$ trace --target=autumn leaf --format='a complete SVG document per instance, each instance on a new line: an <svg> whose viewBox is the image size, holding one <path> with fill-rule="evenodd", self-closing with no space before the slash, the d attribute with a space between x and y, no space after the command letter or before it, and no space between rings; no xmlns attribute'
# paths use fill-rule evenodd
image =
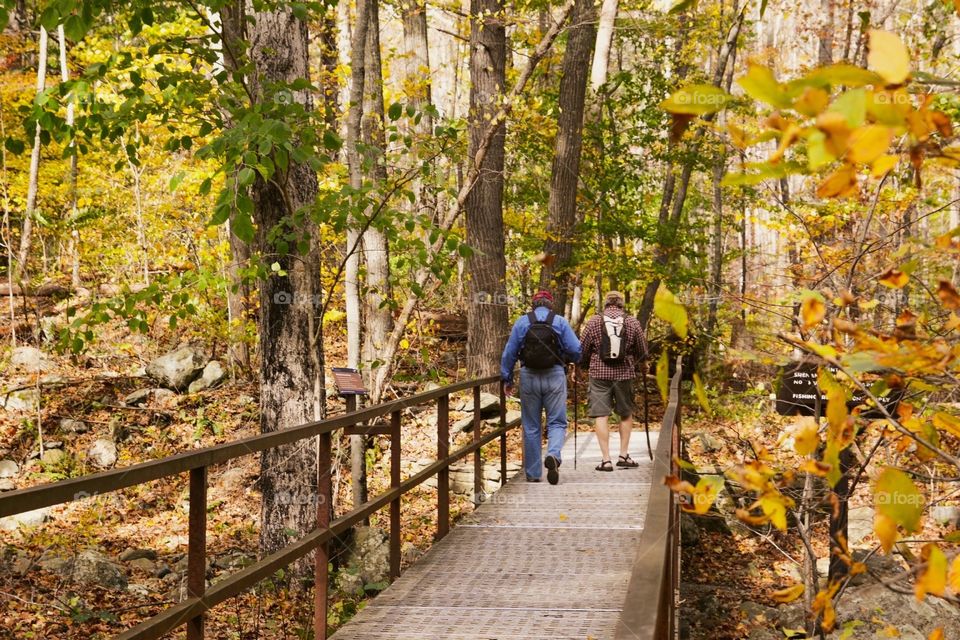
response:
<svg viewBox="0 0 960 640"><path fill-rule="evenodd" d="M909 276L901 270L891 267L879 275L879 283L889 288L899 289L906 285L909 280Z"/></svg>
<svg viewBox="0 0 960 640"><path fill-rule="evenodd" d="M786 509L793 507L793 501L789 498L779 493L768 492L759 499L759 505L765 515L769 520L779 531L786 531Z"/></svg>
<svg viewBox="0 0 960 640"><path fill-rule="evenodd" d="M944 632L943 627L937 627L929 634L927 640L945 640ZM960 0L955 0L955 2L960 2Z"/></svg>
<svg viewBox="0 0 960 640"><path fill-rule="evenodd" d="M829 94L823 89L816 87L809 87L794 103L793 108L797 111L809 117L815 117L822 113L829 103Z"/></svg>
<svg viewBox="0 0 960 640"><path fill-rule="evenodd" d="M842 198L851 196L858 193L858 189L855 169L852 165L844 164L826 177L817 188L816 195L821 198Z"/></svg>
<svg viewBox="0 0 960 640"><path fill-rule="evenodd" d="M947 280L941 279L939 281L937 294L943 305L949 309L956 311L956 310L960 309L960 295L952 283Z"/></svg>
<svg viewBox="0 0 960 640"><path fill-rule="evenodd" d="M819 444L818 426L816 420L810 416L803 416L798 419L794 427L794 449L800 456L806 456L814 452Z"/></svg>
<svg viewBox="0 0 960 640"><path fill-rule="evenodd" d="M875 531L883 544L885 551L889 551L896 537L896 525L902 526L907 532L913 532L919 529L924 503L924 498L910 477L898 469L887 467L879 474L873 494L877 516L875 520ZM879 524L877 520L889 520Z"/></svg>
<svg viewBox="0 0 960 640"><path fill-rule="evenodd" d="M673 293L668 290L662 283L655 294L654 307L654 312L656 316L670 324L674 331L681 339L685 339L687 335L688 316L686 310Z"/></svg>
<svg viewBox="0 0 960 640"><path fill-rule="evenodd" d="M888 127L880 125L866 125L853 131L848 142L848 160L856 164L870 164L882 156L888 149L892 140L892 132Z"/></svg>
<svg viewBox="0 0 960 640"><path fill-rule="evenodd" d="M669 388L669 362L666 350L662 351L657 363L655 375L657 385L663 401L667 403Z"/></svg>
<svg viewBox="0 0 960 640"><path fill-rule="evenodd" d="M816 294L810 293L802 300L800 313L801 317L801 324L804 330L808 330L821 322L826 314L826 306L821 297Z"/></svg>
<svg viewBox="0 0 960 640"><path fill-rule="evenodd" d="M875 178L881 178L893 169L898 165L899 157L892 155L882 155L872 162L871 171L871 176Z"/></svg>
<svg viewBox="0 0 960 640"><path fill-rule="evenodd" d="M693 376L694 388L695 394L700 405L706 414L709 416L712 412L704 385L698 373L694 371Z"/></svg>
<svg viewBox="0 0 960 640"><path fill-rule="evenodd" d="M947 432L956 437L960 438L960 418L945 412L936 412L933 416L932 421L935 427Z"/></svg>
<svg viewBox="0 0 960 640"><path fill-rule="evenodd" d="M711 476L702 476L691 493L691 497L693 501L692 509L684 504L684 510L693 512L699 515L706 514L712 506L718 494L724 483L722 477L713 475Z"/></svg>
<svg viewBox="0 0 960 640"><path fill-rule="evenodd" d="M908 50L899 36L895 34L871 28L868 33L869 41L868 68L878 74L890 85L898 85L904 83L910 75L910 58Z"/></svg>
<svg viewBox="0 0 960 640"><path fill-rule="evenodd" d="M777 81L771 68L749 61L747 73L736 81L750 97L760 101L765 102L778 109L787 109L793 104L789 95Z"/></svg>
<svg viewBox="0 0 960 640"><path fill-rule="evenodd" d="M921 553L921 559L925 564L916 580L915 587L915 596L918 601L922 601L927 594L941 596L945 595L947 580L947 559L943 551L935 543L928 543L923 546Z"/></svg>
<svg viewBox="0 0 960 640"><path fill-rule="evenodd" d="M876 513L874 521L874 533L877 537L885 553L890 553L891 549L899 536L896 523L890 518L882 514Z"/></svg>
<svg viewBox="0 0 960 640"><path fill-rule="evenodd" d="M792 602L801 596L805 589L804 585L799 583L792 586L775 591L770 595L777 603L787 603Z"/></svg>
<svg viewBox="0 0 960 640"><path fill-rule="evenodd" d="M824 631L828 632L832 631L836 623L836 613L833 604L833 598L840 586L840 582L835 582L827 588L819 591L816 595L811 606L814 615L820 617L820 624Z"/></svg>
<svg viewBox="0 0 960 640"><path fill-rule="evenodd" d="M539 263L549 268L556 262L557 257L555 254L551 254L544 252L542 252L533 258L534 261Z"/></svg>
<svg viewBox="0 0 960 640"><path fill-rule="evenodd" d="M948 579L948 583L951 590L955 595L960 595L960 553L954 557L954 558L950 565Z"/></svg>

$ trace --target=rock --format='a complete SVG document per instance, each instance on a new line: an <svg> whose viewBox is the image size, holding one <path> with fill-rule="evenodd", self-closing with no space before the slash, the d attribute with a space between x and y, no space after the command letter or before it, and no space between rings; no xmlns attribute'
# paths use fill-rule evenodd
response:
<svg viewBox="0 0 960 640"><path fill-rule="evenodd" d="M848 514L848 545L855 546L861 542L869 535L873 534L874 520L874 509L869 506L860 506L849 509Z"/></svg>
<svg viewBox="0 0 960 640"><path fill-rule="evenodd" d="M16 462L12 460L6 459L4 460L0 460L0 478L9 478L16 477L19 472L19 468Z"/></svg>
<svg viewBox="0 0 960 640"><path fill-rule="evenodd" d="M43 553L37 561L37 566L43 570L61 574L69 573L71 564L71 559L62 555L55 551L50 550Z"/></svg>
<svg viewBox="0 0 960 640"><path fill-rule="evenodd" d="M45 465L53 466L63 461L66 456L65 452L61 449L52 448L46 449L41 457L41 462Z"/></svg>
<svg viewBox="0 0 960 640"><path fill-rule="evenodd" d="M34 347L28 346L22 346L14 349L11 355L11 366L18 368L29 373L45 372L50 370L53 365L52 361L40 350Z"/></svg>
<svg viewBox="0 0 960 640"><path fill-rule="evenodd" d="M42 508L2 518L0 518L0 530L7 531L15 531L22 526L29 527L35 527L41 525L49 519L49 508Z"/></svg>
<svg viewBox="0 0 960 640"><path fill-rule="evenodd" d="M162 564L157 566L153 574L157 578L162 579L171 574L172 570L167 564Z"/></svg>
<svg viewBox="0 0 960 640"><path fill-rule="evenodd" d="M128 548L117 558L122 562L130 562L141 559L156 560L157 556L157 552L151 549L143 548Z"/></svg>
<svg viewBox="0 0 960 640"><path fill-rule="evenodd" d="M29 389L22 389L8 393L0 393L0 404L5 410L13 412L24 412L35 413L39 405L39 393L37 389L33 388Z"/></svg>
<svg viewBox="0 0 960 640"><path fill-rule="evenodd" d="M0 566L6 566L11 573L21 576L28 572L33 565L33 562L27 552L15 547L7 547L0 558Z"/></svg>
<svg viewBox="0 0 960 640"><path fill-rule="evenodd" d="M44 441L44 449L63 449L63 442L55 440Z"/></svg>
<svg viewBox="0 0 960 640"><path fill-rule="evenodd" d="M59 427L62 432L68 432L78 434L89 432L89 427L85 422L68 418L64 418L59 422Z"/></svg>
<svg viewBox="0 0 960 640"><path fill-rule="evenodd" d="M383 588L389 581L389 544L386 535L378 528L366 526L360 526L353 529L351 550L347 559L346 568L341 572L342 578L341 584L349 591L354 593L374 585Z"/></svg>
<svg viewBox="0 0 960 640"><path fill-rule="evenodd" d="M939 524L944 525L953 525L960 524L960 506L946 506L938 505L930 508L930 517Z"/></svg>
<svg viewBox="0 0 960 640"><path fill-rule="evenodd" d="M64 377L56 374L47 374L40 377L39 382L41 386L62 386L66 384L68 380Z"/></svg>
<svg viewBox="0 0 960 640"><path fill-rule="evenodd" d="M499 397L493 394L482 392L480 395L480 411L481 417L488 417L499 413L500 405ZM453 408L459 411L467 411L472 413L474 408L473 396L471 394L457 403Z"/></svg>
<svg viewBox="0 0 960 640"><path fill-rule="evenodd" d="M719 439L707 433L701 433L697 435L705 452L715 452L721 450L723 445Z"/></svg>
<svg viewBox="0 0 960 640"><path fill-rule="evenodd" d="M127 406L142 406L148 403L152 399L156 402L161 404L177 395L169 389L161 388L148 388L135 391L129 394L122 399L122 403Z"/></svg>
<svg viewBox="0 0 960 640"><path fill-rule="evenodd" d="M201 376L189 384L188 391L193 393L214 387L220 383L226 378L227 374L219 361L211 360L204 368Z"/></svg>
<svg viewBox="0 0 960 640"><path fill-rule="evenodd" d="M150 362L146 368L147 375L165 387L178 391L186 390L190 383L201 375L207 363L206 357L198 350L189 346L184 346L166 354Z"/></svg>
<svg viewBox="0 0 960 640"><path fill-rule="evenodd" d="M146 585L133 583L127 585L127 591L133 595L145 598L151 595L150 589Z"/></svg>
<svg viewBox="0 0 960 640"><path fill-rule="evenodd" d="M699 529L693 518L687 514L681 514L680 526L681 536L681 546L696 546L700 540Z"/></svg>
<svg viewBox="0 0 960 640"><path fill-rule="evenodd" d="M16 489L16 485L13 480L9 479L2 479L0 482L0 492L11 491Z"/></svg>
<svg viewBox="0 0 960 640"><path fill-rule="evenodd" d="M72 562L72 578L77 582L97 585L108 588L127 589L127 579L120 567L111 561L104 554L92 549L87 549L80 552Z"/></svg>
<svg viewBox="0 0 960 640"><path fill-rule="evenodd" d="M884 584L873 583L860 587L848 588L837 607L838 621L856 619L864 622L850 635L850 640L865 640L885 636L885 628L889 623L896 627L902 640L924 640L936 628L942 626L946 639L960 636L960 619L954 606L941 599L929 596L919 603L912 593L902 594L891 591Z"/></svg>
<svg viewBox="0 0 960 640"><path fill-rule="evenodd" d="M470 432L473 430L474 422L473 414L460 419L453 423L451 429L454 433L461 432Z"/></svg>
<svg viewBox="0 0 960 640"><path fill-rule="evenodd" d="M156 568L154 562L147 558L144 557L131 560L128 564L133 568L141 570L152 575Z"/></svg>
<svg viewBox="0 0 960 640"><path fill-rule="evenodd" d="M111 440L102 438L96 440L89 449L87 456L89 461L94 465L103 469L111 468L117 462L117 449L115 443Z"/></svg>
<svg viewBox="0 0 960 640"><path fill-rule="evenodd" d="M212 561L211 566L219 569L228 570L235 570L247 567L255 562L256 558L248 554L237 552L218 557Z"/></svg>

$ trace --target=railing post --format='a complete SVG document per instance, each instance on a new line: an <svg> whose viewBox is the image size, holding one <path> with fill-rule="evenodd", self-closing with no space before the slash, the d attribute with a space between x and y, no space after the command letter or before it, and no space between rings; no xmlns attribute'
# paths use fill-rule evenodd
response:
<svg viewBox="0 0 960 640"><path fill-rule="evenodd" d="M505 429L506 425L506 396L504 384L501 380L499 387L500 405L500 427L501 431L500 442L500 474L501 486L505 486L507 479L507 437Z"/></svg>
<svg viewBox="0 0 960 640"><path fill-rule="evenodd" d="M399 494L390 504L390 528L389 535L390 557L390 575L392 579L398 578L400 574L401 556L400 546L401 538L400 511L401 507L401 497ZM391 488L395 490L399 488L401 481L401 413L398 409L391 414L390 432L391 442Z"/></svg>
<svg viewBox="0 0 960 640"><path fill-rule="evenodd" d="M477 448L474 452L474 505L476 506L483 502L485 497L483 488L484 484L482 458L480 448ZM481 429L480 400L481 390L479 385L473 388L473 406L474 410L473 431L473 440L474 444L479 443L481 435Z"/></svg>
<svg viewBox="0 0 960 640"><path fill-rule="evenodd" d="M189 518L187 588L188 597L202 598L205 592L206 572L206 519L207 467L199 467L190 470L189 489ZM187 640L204 640L204 615L201 613L187 622Z"/></svg>
<svg viewBox="0 0 960 640"><path fill-rule="evenodd" d="M438 518L436 540L442 539L449 531L449 500L450 496L449 479L450 474L449 465L445 465L438 473ZM446 394L438 398L437 411L437 442L438 460L445 460L449 455L449 395Z"/></svg>
<svg viewBox="0 0 960 640"><path fill-rule="evenodd" d="M332 503L331 478L331 434L327 432L318 436L317 443L317 504L316 527L321 530L329 527ZM325 640L327 636L327 606L328 582L329 542L324 542L318 546L315 556L315 593L314 636L315 640Z"/></svg>

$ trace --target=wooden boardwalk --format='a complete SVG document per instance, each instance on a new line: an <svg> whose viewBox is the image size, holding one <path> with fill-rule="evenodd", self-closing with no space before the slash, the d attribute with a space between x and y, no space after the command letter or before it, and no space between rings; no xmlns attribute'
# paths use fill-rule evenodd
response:
<svg viewBox="0 0 960 640"><path fill-rule="evenodd" d="M640 464L640 468L603 473L594 470L601 456L593 433L579 435L578 470L573 470L573 438L571 433L564 449L559 485L526 482L521 471L477 510L453 526L452 531L332 637L338 640L395 639L423 640L444 639L456 640L611 639L622 610L644 522L653 466L648 457L643 431L635 429L631 441L632 455ZM611 436L611 451L616 460L618 437ZM656 448L656 431L650 439Z"/></svg>

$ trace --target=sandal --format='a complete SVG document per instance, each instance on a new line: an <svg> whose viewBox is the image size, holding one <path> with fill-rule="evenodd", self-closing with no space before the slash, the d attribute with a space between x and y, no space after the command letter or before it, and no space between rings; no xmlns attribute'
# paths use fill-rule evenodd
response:
<svg viewBox="0 0 960 640"><path fill-rule="evenodd" d="M605 460L600 463L595 469L597 471L611 472L614 471L612 461L610 460Z"/></svg>
<svg viewBox="0 0 960 640"><path fill-rule="evenodd" d="M618 467L630 468L634 468L639 467L639 463L635 462L628 453L626 456L621 455L616 465Z"/></svg>

